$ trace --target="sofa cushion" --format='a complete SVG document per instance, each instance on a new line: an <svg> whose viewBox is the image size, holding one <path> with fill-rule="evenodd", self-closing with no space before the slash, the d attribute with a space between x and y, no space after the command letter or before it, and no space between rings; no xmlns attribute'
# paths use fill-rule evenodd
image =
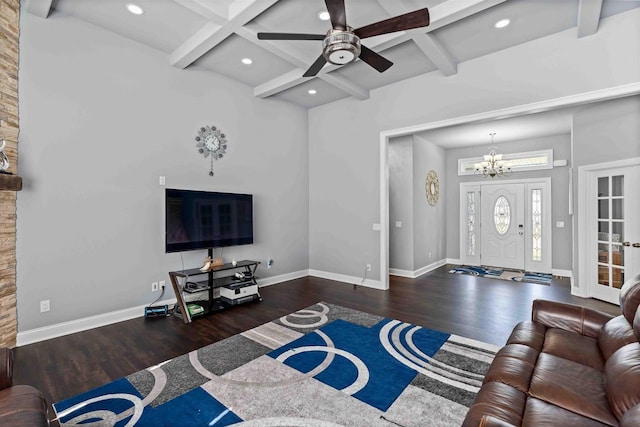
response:
<svg viewBox="0 0 640 427"><path fill-rule="evenodd" d="M463 427L474 426L478 426L484 415L489 415L517 426L521 425L522 416L526 401L526 395L513 387L497 382L491 382L483 385L476 397L463 423Z"/></svg>
<svg viewBox="0 0 640 427"><path fill-rule="evenodd" d="M600 371L604 369L604 361L600 351L597 339L555 328L551 328L546 331L545 339L542 351L547 353L591 367Z"/></svg>
<svg viewBox="0 0 640 427"><path fill-rule="evenodd" d="M639 305L640 305L640 286L636 286L640 281L640 274L637 274L635 277L625 282L620 291L620 305L622 309L622 313L629 323L629 324L633 325L635 316Z"/></svg>
<svg viewBox="0 0 640 427"><path fill-rule="evenodd" d="M621 315L612 319L604 325L598 337L599 346L605 360L606 360L619 349L627 344L637 341L636 337L632 328L624 316Z"/></svg>
<svg viewBox="0 0 640 427"><path fill-rule="evenodd" d="M528 346L538 351L541 351L544 341L546 328L540 324L529 321L523 321L516 325L509 338L506 344L520 344Z"/></svg>
<svg viewBox="0 0 640 427"><path fill-rule="evenodd" d="M531 377L539 352L527 346L519 344L508 344L497 353L484 379L484 383L495 381L509 385L516 388L524 393L528 392Z"/></svg>
<svg viewBox="0 0 640 427"><path fill-rule="evenodd" d="M41 393L36 389L27 385L16 385L0 391L0 425L5 426L12 426L16 427L21 426L29 427L48 426L47 415L47 405Z"/></svg>
<svg viewBox="0 0 640 427"><path fill-rule="evenodd" d="M581 415L585 416L606 424L617 425L618 421L610 409L605 390L603 373L591 367L587 366L546 353L541 353L533 373L529 392L530 396L540 399Z"/></svg>
<svg viewBox="0 0 640 427"><path fill-rule="evenodd" d="M532 320L548 328L556 328L595 338L597 338L602 326L614 316L608 314L579 306L551 301L545 300L534 300L532 307Z"/></svg>
<svg viewBox="0 0 640 427"><path fill-rule="evenodd" d="M609 426L609 424L604 424L594 420L564 409L552 404L540 400L535 398L529 398L527 401L523 418L522 426L539 426L560 425L564 427L598 427Z"/></svg>
<svg viewBox="0 0 640 427"><path fill-rule="evenodd" d="M635 406L640 404L640 344L636 342L627 345L623 347L611 356L607 361L605 367L605 385L608 399L611 407L616 416L620 419L627 411Z"/></svg>

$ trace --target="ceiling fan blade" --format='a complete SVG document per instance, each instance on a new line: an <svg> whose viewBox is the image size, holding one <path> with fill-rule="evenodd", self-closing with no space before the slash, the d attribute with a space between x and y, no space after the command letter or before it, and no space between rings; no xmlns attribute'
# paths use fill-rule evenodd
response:
<svg viewBox="0 0 640 427"><path fill-rule="evenodd" d="M259 40L324 40L325 35L308 34L294 33L272 33L258 32L257 36Z"/></svg>
<svg viewBox="0 0 640 427"><path fill-rule="evenodd" d="M355 30L354 33L361 39L378 35L417 28L429 25L430 19L428 9L424 8L419 10L401 15L365 26Z"/></svg>
<svg viewBox="0 0 640 427"><path fill-rule="evenodd" d="M303 77L312 77L316 76L321 69L322 69L326 62L326 60L322 54L318 58L311 66L303 75Z"/></svg>
<svg viewBox="0 0 640 427"><path fill-rule="evenodd" d="M331 21L333 29L338 29L345 30L347 26L346 23L346 18L345 5L344 0L325 0L325 2Z"/></svg>
<svg viewBox="0 0 640 427"><path fill-rule="evenodd" d="M359 58L381 73L385 71L393 65L393 62L392 62L375 52L363 45L361 45L361 52Z"/></svg>

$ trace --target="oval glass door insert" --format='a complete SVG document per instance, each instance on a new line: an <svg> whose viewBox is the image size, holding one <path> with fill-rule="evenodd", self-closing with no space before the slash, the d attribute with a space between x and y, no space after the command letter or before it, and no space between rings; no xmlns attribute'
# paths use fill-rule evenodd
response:
<svg viewBox="0 0 640 427"><path fill-rule="evenodd" d="M496 230L499 235L504 235L508 232L511 220L511 215L510 206L508 200L503 196L499 196L496 201L494 208L494 222Z"/></svg>

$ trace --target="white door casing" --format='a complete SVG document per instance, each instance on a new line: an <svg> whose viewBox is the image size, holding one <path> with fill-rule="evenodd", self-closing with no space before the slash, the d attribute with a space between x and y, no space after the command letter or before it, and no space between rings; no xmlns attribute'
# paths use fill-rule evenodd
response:
<svg viewBox="0 0 640 427"><path fill-rule="evenodd" d="M460 260L465 265L483 265L546 273L552 273L552 247L551 178L545 178L520 180L506 180L484 183L460 183ZM508 229L501 235L497 232L495 220L495 203L500 195L504 195L509 204L511 216ZM475 208L469 204L476 204Z"/></svg>

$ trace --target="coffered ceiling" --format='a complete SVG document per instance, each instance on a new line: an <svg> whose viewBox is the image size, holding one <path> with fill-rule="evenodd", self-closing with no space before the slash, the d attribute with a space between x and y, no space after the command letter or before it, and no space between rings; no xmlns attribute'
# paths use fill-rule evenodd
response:
<svg viewBox="0 0 640 427"><path fill-rule="evenodd" d="M193 67L230 78L252 87L256 97L281 99L306 107L313 107L347 97L366 100L373 89L421 74L433 72L443 79L454 77L459 64L469 60L571 28L576 28L576 38L596 34L601 19L639 7L640 1L629 0L345 0L347 23L355 28L425 7L430 9L431 23L428 27L365 39L362 43L392 61L394 65L384 73L380 73L359 60L343 66L327 64L315 78L301 77L321 52L321 41L269 41L257 39L257 32L286 32L324 34L330 27L330 22L319 20L318 13L325 10L324 0L26 0L26 12L51 20L67 15L93 24L164 53L170 66L182 69ZM140 15L131 14L126 7L130 2L140 6L144 12ZM496 28L494 24L503 19L510 19L510 24L503 28ZM248 66L241 61L246 57L253 62Z"/></svg>

